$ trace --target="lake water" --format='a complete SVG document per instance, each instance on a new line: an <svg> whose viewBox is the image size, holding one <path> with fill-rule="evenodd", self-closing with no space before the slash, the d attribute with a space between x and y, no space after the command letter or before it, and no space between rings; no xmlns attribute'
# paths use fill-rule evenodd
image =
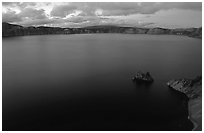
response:
<svg viewBox="0 0 204 133"><path fill-rule="evenodd" d="M165 35L101 34L76 34L74 35L55 35L27 36L4 38L2 43L3 59L3 89L2 93L3 97L2 106L3 116L3 130L192 130L192 124L187 118L186 98L181 94L168 88L165 83L172 78L183 78L181 77L193 78L202 73L202 40L183 36ZM131 81L131 78L137 71L150 72L155 81L150 85L136 84Z"/></svg>

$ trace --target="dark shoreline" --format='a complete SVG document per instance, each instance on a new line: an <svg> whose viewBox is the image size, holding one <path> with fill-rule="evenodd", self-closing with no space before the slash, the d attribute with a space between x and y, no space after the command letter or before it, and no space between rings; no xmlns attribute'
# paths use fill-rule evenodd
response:
<svg viewBox="0 0 204 133"><path fill-rule="evenodd" d="M52 35L70 35L68 36L73 35L80 35L78 34L35 34L33 35L23 35L9 36L2 36L2 38L10 38L15 37L30 36L37 36ZM168 34L128 34L131 35L170 35L179 36L192 38L197 39L201 39L203 38L197 37L188 36L184 35L180 35ZM82 34L86 35L91 34L126 34L126 35L129 33L79 33Z"/></svg>

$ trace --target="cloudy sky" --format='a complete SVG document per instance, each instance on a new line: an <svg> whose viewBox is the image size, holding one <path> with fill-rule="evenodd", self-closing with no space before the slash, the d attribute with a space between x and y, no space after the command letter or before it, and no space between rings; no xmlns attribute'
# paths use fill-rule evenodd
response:
<svg viewBox="0 0 204 133"><path fill-rule="evenodd" d="M202 2L188 3L175 3L167 2L161 3L143 2L112 2L108 3L102 2L88 2L84 3L80 2L74 3L62 2L58 3L56 2L52 3L46 2L41 3L39 2L2 2L2 21L11 23L18 24L25 26L48 26L71 27L81 27L95 25L113 25L126 26L149 27L154 27L175 28L198 27L202 26Z"/></svg>

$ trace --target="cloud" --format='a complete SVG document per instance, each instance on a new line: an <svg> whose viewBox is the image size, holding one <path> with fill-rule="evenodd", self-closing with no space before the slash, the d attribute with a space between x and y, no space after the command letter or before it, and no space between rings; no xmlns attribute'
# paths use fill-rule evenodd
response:
<svg viewBox="0 0 204 133"><path fill-rule="evenodd" d="M58 17L65 17L70 14L73 13L76 8L76 6L72 5L57 5L55 6L54 6L50 14L51 16Z"/></svg>
<svg viewBox="0 0 204 133"><path fill-rule="evenodd" d="M22 21L21 17L18 16L15 11L9 11L7 12L2 14L2 21L5 22L17 22Z"/></svg>
<svg viewBox="0 0 204 133"><path fill-rule="evenodd" d="M68 18L67 21L75 23L80 23L88 21L90 19L87 19L87 17L78 16L75 16Z"/></svg>
<svg viewBox="0 0 204 133"><path fill-rule="evenodd" d="M197 11L200 13L202 10L202 3L200 2L156 2L78 2L66 3L68 2L61 3L53 2L55 3L43 2L2 2L2 20L6 22L13 22L17 24L20 24L28 26L31 25L39 25L70 26L82 26L102 24L114 24L118 25L145 26L153 25L156 23L152 21L153 16L158 16L158 13L162 12L166 13L169 11L174 11L178 12L179 10L186 11L196 12ZM170 19L175 18L173 14ZM182 14L178 19L182 19ZM163 18L156 17L160 19L158 21ZM142 21L144 23L138 23Z"/></svg>
<svg viewBox="0 0 204 133"><path fill-rule="evenodd" d="M198 10L202 10L202 3L196 2L198 3L188 3L190 2L182 3L168 2L160 3L146 2L142 3L132 2L121 2L123 3L117 2L118 3L114 2L110 3L111 2L103 2L101 3L87 3L86 2L87 6L91 7L92 10L100 9L102 10L102 14L100 15L109 16L117 16L135 14L153 14L161 10L177 9L181 9Z"/></svg>
<svg viewBox="0 0 204 133"><path fill-rule="evenodd" d="M121 16L133 14L153 14L157 12L162 10L177 9L199 10L201 11L202 9L202 3L200 2L165 2L161 3L157 2L145 2L141 3L135 2L85 2L80 2L74 3L68 3L68 5L58 5L54 7L51 13L53 16L64 17L69 14L73 12L75 10L81 11L81 16L92 16L96 15L97 10L101 10L101 14L99 15L106 16Z"/></svg>
<svg viewBox="0 0 204 133"><path fill-rule="evenodd" d="M13 11L10 10L5 13L2 14L2 21L5 22L18 22L20 23L22 21L29 21L33 20L44 19L48 17L45 14L43 9L38 9L40 10L36 9L30 8L25 8L23 9L22 9L20 13L15 13L17 12Z"/></svg>
<svg viewBox="0 0 204 133"><path fill-rule="evenodd" d="M45 18L44 19L40 19L30 20L25 20L18 23L19 24L23 26L27 26L25 27L30 26L37 26L49 24L53 23L55 21Z"/></svg>
<svg viewBox="0 0 204 133"><path fill-rule="evenodd" d="M32 2L2 2L2 6L7 7L12 7L21 8L19 9L25 8L29 6L34 6L38 3Z"/></svg>
<svg viewBox="0 0 204 133"><path fill-rule="evenodd" d="M42 19L46 18L46 16L43 9L38 9L40 10L30 8L26 8L22 10L18 15L21 17L31 19Z"/></svg>

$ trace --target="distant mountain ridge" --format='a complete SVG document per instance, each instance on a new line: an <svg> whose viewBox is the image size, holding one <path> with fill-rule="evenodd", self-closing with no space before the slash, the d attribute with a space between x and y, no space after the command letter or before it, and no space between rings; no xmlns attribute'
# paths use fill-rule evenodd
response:
<svg viewBox="0 0 204 133"><path fill-rule="evenodd" d="M37 27L32 26L28 27L25 27L18 25L11 24L4 22L2 24L2 36L5 37L16 36L35 35L54 34L79 34L98 33L114 33L133 34L156 34L183 35L191 37L200 38L202 38L202 27L198 28L187 28L169 29L161 28L157 27L155 28L151 28L125 27L110 25L105 25L91 26L80 28L70 28L50 27L41 26Z"/></svg>

